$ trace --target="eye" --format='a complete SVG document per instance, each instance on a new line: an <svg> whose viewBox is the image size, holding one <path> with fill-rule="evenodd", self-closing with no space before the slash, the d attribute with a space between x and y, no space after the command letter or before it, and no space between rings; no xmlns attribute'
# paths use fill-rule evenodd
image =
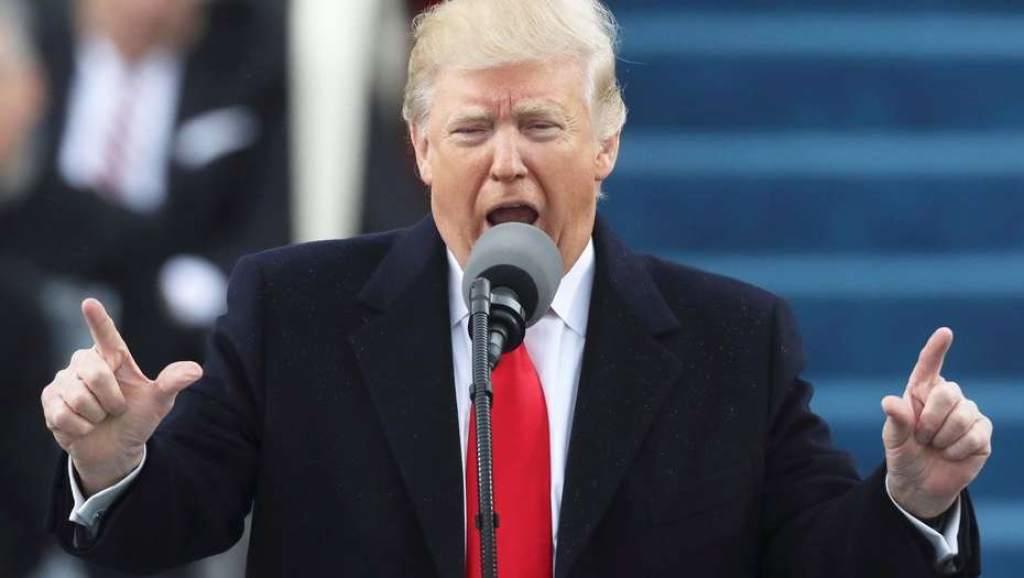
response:
<svg viewBox="0 0 1024 578"><path fill-rule="evenodd" d="M464 146L476 145L485 142L489 137L490 131L490 127L479 125L463 125L454 127L449 131L449 136L454 143Z"/></svg>
<svg viewBox="0 0 1024 578"><path fill-rule="evenodd" d="M522 130L525 135L532 140L540 142L552 141L560 136L563 127L559 124L553 121L547 120L530 120L524 124Z"/></svg>
<svg viewBox="0 0 1024 578"><path fill-rule="evenodd" d="M533 121L528 124L527 127L530 130L550 130L559 129L560 127L556 124L552 122L544 121Z"/></svg>
<svg viewBox="0 0 1024 578"><path fill-rule="evenodd" d="M464 125L457 125L449 129L448 136L454 143L460 146L474 146L484 142L488 139L491 128L487 126L478 124L468 124Z"/></svg>

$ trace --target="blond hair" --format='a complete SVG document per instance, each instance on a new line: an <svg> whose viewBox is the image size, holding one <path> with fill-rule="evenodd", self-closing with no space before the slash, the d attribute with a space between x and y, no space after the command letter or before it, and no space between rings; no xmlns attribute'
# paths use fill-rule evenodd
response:
<svg viewBox="0 0 1024 578"><path fill-rule="evenodd" d="M617 27L613 15L597 0L447 0L418 15L413 22L413 47L410 55L402 115L407 123L418 126L427 118L430 108L432 85L439 71L446 66L466 70L477 70L526 61L540 61L569 57L577 60L583 68L587 82L586 89L599 138L605 139L620 131L625 121L626 109L615 73L615 54Z"/></svg>

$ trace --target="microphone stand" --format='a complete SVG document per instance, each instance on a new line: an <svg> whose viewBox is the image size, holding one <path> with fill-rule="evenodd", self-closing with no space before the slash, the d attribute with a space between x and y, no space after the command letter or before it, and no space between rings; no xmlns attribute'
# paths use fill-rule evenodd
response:
<svg viewBox="0 0 1024 578"><path fill-rule="evenodd" d="M490 348L491 343L489 323L491 300L490 282L483 276L473 281L470 291L470 324L472 335L472 383L470 394L475 410L478 495L478 513L475 523L481 534L481 568L482 578L497 578L496 531L498 519L494 509L492 449L491 407L493 392L491 382L491 371L497 360L491 361Z"/></svg>
<svg viewBox="0 0 1024 578"><path fill-rule="evenodd" d="M491 373L503 353L521 345L525 337L527 322L547 310L558 286L563 268L561 255L549 236L538 228L521 223L506 223L497 225L483 234L473 248L465 270L461 288L469 306L472 347L472 381L470 395L475 411L478 502L478 514L473 522L480 533L481 578L496 578L498 573L496 535L499 519L495 512L493 478L493 432L490 412L493 401Z"/></svg>

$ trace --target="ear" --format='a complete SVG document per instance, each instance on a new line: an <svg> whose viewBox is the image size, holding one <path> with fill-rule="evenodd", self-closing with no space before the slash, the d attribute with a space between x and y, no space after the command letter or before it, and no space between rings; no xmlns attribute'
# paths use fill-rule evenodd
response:
<svg viewBox="0 0 1024 578"><path fill-rule="evenodd" d="M418 171L420 178L425 185L430 187L432 183L432 174L430 162L430 144L427 136L427 132L413 122L408 124L410 138L414 149Z"/></svg>
<svg viewBox="0 0 1024 578"><path fill-rule="evenodd" d="M616 163L619 149L620 139L621 132L618 132L600 142L600 146L595 161L595 181L604 181L612 172Z"/></svg>

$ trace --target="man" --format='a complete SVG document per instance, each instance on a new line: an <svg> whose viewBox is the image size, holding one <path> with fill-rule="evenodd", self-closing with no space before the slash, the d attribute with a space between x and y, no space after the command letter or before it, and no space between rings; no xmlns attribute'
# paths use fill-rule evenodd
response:
<svg viewBox="0 0 1024 578"><path fill-rule="evenodd" d="M20 263L0 258L0 297L5 306L0 315L0 325L8 329L0 340L0 363L5 369L4 387L0 394L0 405L5 416L0 427L0 449L6 457L0 465L0 490L5 498L0 505L0 572L9 577L28 576L52 541L47 535L40 512L47 502L47 482L50 478L51 465L57 451L35 413L38 401L38 384L53 372L51 328L43 311L38 294L41 283L32 270Z"/></svg>
<svg viewBox="0 0 1024 578"><path fill-rule="evenodd" d="M279 7L257 0L205 2L198 0L53 0L37 3L42 52L52 89L40 164L42 180L0 236L0 252L15 252L51 274L108 286L119 295L122 327L133 342L139 363L149 370L181 356L198 356L204 333L223 309L226 275L239 255L289 242L283 26Z"/></svg>
<svg viewBox="0 0 1024 578"><path fill-rule="evenodd" d="M8 205L21 197L29 185L33 171L32 138L45 106L46 92L42 75L27 33L27 21L20 4L5 0L0 5L0 99L4 104L0 113L0 204Z"/></svg>
<svg viewBox="0 0 1024 578"><path fill-rule="evenodd" d="M5 498L0 504L0 574L12 577L27 576L50 544L38 512L47 501L46 481L55 450L36 413L38 386L52 371L51 332L39 298L41 283L34 271L24 263L0 256L0 323L6 330L0 340L0 364L5 370L4 386L0 392L0 407L4 408L4 418L0 428L0 453L6 457L0 464L0 492ZM27 18L19 4L10 0L0 0L0 102L4 103L0 110L0 229L6 224L6 218L23 199L34 174L33 137L45 103L44 83L27 30Z"/></svg>
<svg viewBox="0 0 1024 578"><path fill-rule="evenodd" d="M0 394L0 405L5 416L0 427L0 451L6 457L0 464L0 490L5 498L0 505L0 573L8 577L28 576L53 542L47 535L40 512L47 502L47 482L50 478L51 464L57 451L37 416L38 386L53 370L51 329L40 302L39 290L42 285L34 271L20 263L0 258L0 299L5 304L0 316L0 325L8 329L0 340L0 363L5 369L4 387Z"/></svg>
<svg viewBox="0 0 1024 578"><path fill-rule="evenodd" d="M82 304L96 347L78 352L41 395L47 422L69 457L56 487L52 521L66 548L91 559L140 571L166 567L225 549L239 537L244 516L254 504L248 571L251 576L470 576L479 565L472 499L475 477L464 465L475 425L468 417L469 347L459 281L472 245L487 228L506 221L531 222L554 240L567 270L551 308L495 371L495 413L526 398L531 421L543 410L540 429L495 431L498 440L548 439L531 471L502 472L503 454L497 452L498 563L504 576L970 576L979 573L977 530L966 488L990 454L991 423L939 372L953 335L940 328L926 344L902 396L884 399L886 464L860 482L847 456L831 447L826 426L807 409L811 387L799 378L803 356L788 309L774 296L734 281L630 253L595 216L600 184L614 168L625 112L614 75L614 22L593 0L451 0L417 20L404 110L422 180L429 186L432 216L409 230L267 252L241 261L233 274L227 315L217 324L205 370L190 361L171 364L152 381L141 372L101 305L91 299ZM506 479L546 490L512 503Z"/></svg>

